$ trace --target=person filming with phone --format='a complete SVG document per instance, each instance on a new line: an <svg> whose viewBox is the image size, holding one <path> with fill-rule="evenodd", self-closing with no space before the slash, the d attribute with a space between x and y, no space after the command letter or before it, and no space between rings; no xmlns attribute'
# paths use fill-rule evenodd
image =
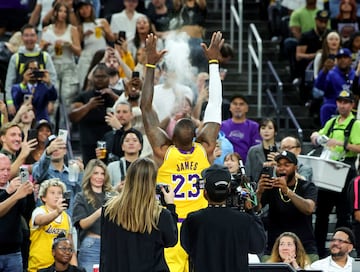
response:
<svg viewBox="0 0 360 272"><path fill-rule="evenodd" d="M270 254L276 239L282 232L289 231L294 233L299 237L303 244L306 252L312 261L317 260L318 256L312 223L312 214L315 209L317 198L317 189L314 183L301 179L296 176L297 166L297 159L295 154L289 151L283 151L275 157L276 165L276 177L271 176L272 172L267 173L263 172L260 177L256 194L258 199L258 209L269 203L268 226L268 240L263 261L266 261Z"/></svg>
<svg viewBox="0 0 360 272"><path fill-rule="evenodd" d="M49 121L48 103L51 101L55 101L58 98L57 91L54 86L51 82L49 72L43 69L39 69L39 65L36 59L31 59L25 63L24 70L22 74L22 79L21 83L14 84L11 89L12 99L17 112L22 104L32 104L35 114L36 121L39 121L43 119Z"/></svg>

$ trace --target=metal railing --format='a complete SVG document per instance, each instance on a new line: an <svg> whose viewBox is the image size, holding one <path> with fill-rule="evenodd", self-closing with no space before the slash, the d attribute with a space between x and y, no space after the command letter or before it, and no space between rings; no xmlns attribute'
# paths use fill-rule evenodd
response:
<svg viewBox="0 0 360 272"><path fill-rule="evenodd" d="M291 120L297 131L298 137L302 145L303 141L303 131L299 124L290 107L288 105L286 108L286 111L288 115L286 119L285 126L285 128L288 132L289 128L289 120Z"/></svg>
<svg viewBox="0 0 360 272"><path fill-rule="evenodd" d="M249 53L248 54L248 94L251 95L252 93L252 89L253 71L252 73L253 65L253 61L258 71L257 80L257 113L258 117L261 117L262 95L262 57L263 53L262 40L259 34L255 25L252 22L249 26L248 37L248 49ZM257 45L257 54L253 44L253 37L254 35Z"/></svg>
<svg viewBox="0 0 360 272"><path fill-rule="evenodd" d="M238 11L236 8L234 4L234 0L231 0L230 13L230 43L232 47L234 47L235 27L234 22L235 22L237 26L238 40L238 72L242 74L243 52L243 0L238 0ZM223 0L223 7L222 11L224 16L222 21L223 25L223 29L225 29L226 22L225 13L225 0Z"/></svg>

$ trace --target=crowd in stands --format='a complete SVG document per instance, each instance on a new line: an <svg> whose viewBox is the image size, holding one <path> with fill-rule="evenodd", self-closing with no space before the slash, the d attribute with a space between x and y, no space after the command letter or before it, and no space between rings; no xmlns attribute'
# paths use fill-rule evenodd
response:
<svg viewBox="0 0 360 272"><path fill-rule="evenodd" d="M312 109L319 114L321 125L310 137L314 146L321 146L330 154L327 159L348 164L350 169L341 193L317 187L311 180L316 169L300 161L301 141L291 135L278 139L279 126L270 116L257 122L248 118L249 100L242 94L237 94L226 100L222 91L222 81L226 80L226 64L234 55L231 45L225 43L221 32L213 32L209 41L205 41L208 8L205 0L123 0L119 1L91 0L36 0L33 4L15 0L0 4L0 38L12 35L0 47L7 55L0 55L0 63L6 63L0 78L4 84L0 101L0 271L97 271L184 271L249 271L248 263L287 263L296 270L322 269L326 271L351 271L353 256L360 256L359 188L356 184L358 154L360 150L360 121L356 120L359 94L359 22L355 0L341 0L336 10L332 1L270 1L268 8L273 42L282 38L284 52L288 57L294 83L298 85L304 102L311 101ZM327 250L325 246L329 215L335 205L337 214L337 225ZM70 140L75 130L80 134L79 156L73 154ZM289 16L287 36L279 30L280 16ZM16 16L20 20L9 20L9 15ZM311 219L316 214L315 228ZM310 81L306 76L311 69Z"/></svg>

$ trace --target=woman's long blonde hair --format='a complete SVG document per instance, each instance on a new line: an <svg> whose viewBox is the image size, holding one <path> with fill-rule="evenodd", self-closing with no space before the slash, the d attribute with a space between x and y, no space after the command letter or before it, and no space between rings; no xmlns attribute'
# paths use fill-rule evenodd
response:
<svg viewBox="0 0 360 272"><path fill-rule="evenodd" d="M293 239L296 249L296 261L301 268L304 269L307 265L311 264L311 262L309 258L306 254L305 250L299 238L295 233L291 232L284 232L278 236L273 246L271 255L268 261L266 262L270 263L274 263L283 262L283 261L279 253L279 246L281 238L285 237L289 237Z"/></svg>
<svg viewBox="0 0 360 272"><path fill-rule="evenodd" d="M153 229L157 229L160 213L162 209L155 195L155 191L157 171L155 164L151 159L145 158L139 158L131 164L127 171L124 188L120 194L107 202L105 209L105 216L108 216L110 221L122 226L127 231L144 233L146 232L151 233Z"/></svg>
<svg viewBox="0 0 360 272"><path fill-rule="evenodd" d="M82 183L82 188L83 194L87 201L96 209L100 207L101 207L102 203L98 200L95 193L92 189L90 180L96 166L101 167L104 171L105 175L104 179L104 183L102 187L102 191L105 193L108 192L112 192L113 190L110 179L107 169L106 165L100 160L98 159L91 159L87 164L86 169L85 167Z"/></svg>

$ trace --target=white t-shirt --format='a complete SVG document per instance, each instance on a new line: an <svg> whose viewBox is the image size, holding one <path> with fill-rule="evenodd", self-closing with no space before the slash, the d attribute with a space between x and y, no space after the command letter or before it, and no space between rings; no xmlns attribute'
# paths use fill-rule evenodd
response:
<svg viewBox="0 0 360 272"><path fill-rule="evenodd" d="M332 260L331 256L326 257L326 258L318 260L311 264L310 269L311 270L321 270L325 272L352 272L352 264L354 260L352 257L348 256L347 262L345 266L343 267L340 266Z"/></svg>

